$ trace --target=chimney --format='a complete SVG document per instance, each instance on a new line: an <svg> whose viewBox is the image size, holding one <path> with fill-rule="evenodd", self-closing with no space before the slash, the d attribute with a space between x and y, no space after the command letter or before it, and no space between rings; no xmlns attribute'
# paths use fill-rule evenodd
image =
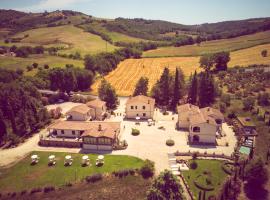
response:
<svg viewBox="0 0 270 200"><path fill-rule="evenodd" d="M99 131L103 130L102 129L101 123L100 125L99 123L98 130Z"/></svg>

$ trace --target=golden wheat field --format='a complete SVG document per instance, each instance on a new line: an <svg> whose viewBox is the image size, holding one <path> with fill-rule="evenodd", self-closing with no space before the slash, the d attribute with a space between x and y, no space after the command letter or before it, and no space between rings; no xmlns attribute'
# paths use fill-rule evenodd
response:
<svg viewBox="0 0 270 200"><path fill-rule="evenodd" d="M116 90L117 94L121 96L127 96L131 95L134 90L136 83L141 76L145 76L149 78L149 89L152 87L162 74L164 67L169 67L170 71L174 71L176 66L180 66L184 72L185 76L188 76L196 70L199 71L199 57L167 57L165 58L152 58L132 59L128 59L120 63L117 68L106 76L105 79L109 81L113 86ZM261 55L261 51L266 48L270 53L270 44L266 44L242 50L236 51L231 53L231 60L229 63L229 67L232 67L236 65L245 66L252 64L270 64L270 56L263 58ZM97 94L97 89L100 81L96 81L92 87L93 93Z"/></svg>

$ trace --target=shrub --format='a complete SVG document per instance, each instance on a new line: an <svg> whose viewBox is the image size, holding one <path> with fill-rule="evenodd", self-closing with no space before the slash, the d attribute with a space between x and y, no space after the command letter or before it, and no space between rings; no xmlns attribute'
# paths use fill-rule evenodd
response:
<svg viewBox="0 0 270 200"><path fill-rule="evenodd" d="M46 193L53 191L55 191L55 187L53 186L46 186L48 187L44 187L43 192Z"/></svg>
<svg viewBox="0 0 270 200"><path fill-rule="evenodd" d="M37 68L38 67L38 63L34 63L32 64L33 68Z"/></svg>
<svg viewBox="0 0 270 200"><path fill-rule="evenodd" d="M169 146L173 146L175 144L174 140L170 139L166 140L166 145Z"/></svg>
<svg viewBox="0 0 270 200"><path fill-rule="evenodd" d="M33 188L30 192L30 194L33 194L38 192L42 192L42 189L40 188Z"/></svg>
<svg viewBox="0 0 270 200"><path fill-rule="evenodd" d="M120 178L130 175L134 175L135 174L135 170L133 169L123 169L125 170L120 170L112 173L115 175L115 176Z"/></svg>
<svg viewBox="0 0 270 200"><path fill-rule="evenodd" d="M140 134L140 130L133 128L132 129L132 133L130 133L134 136L138 136Z"/></svg>
<svg viewBox="0 0 270 200"><path fill-rule="evenodd" d="M102 174L94 174L90 176L88 176L84 179L89 183L94 183L102 179Z"/></svg>
<svg viewBox="0 0 270 200"><path fill-rule="evenodd" d="M155 169L154 166L154 162L150 161L151 160L146 159L143 166L142 166L140 170L140 174L141 174L143 178L149 178L153 176L154 174Z"/></svg>
<svg viewBox="0 0 270 200"><path fill-rule="evenodd" d="M25 195L27 192L27 190L22 190L21 193L21 195Z"/></svg>
<svg viewBox="0 0 270 200"><path fill-rule="evenodd" d="M49 69L49 65L47 64L45 64L44 67L44 69Z"/></svg>
<svg viewBox="0 0 270 200"><path fill-rule="evenodd" d="M11 197L15 197L16 196L16 192L13 192L11 195Z"/></svg>
<svg viewBox="0 0 270 200"><path fill-rule="evenodd" d="M197 159L198 155L198 152L193 152L192 154L192 158L193 160Z"/></svg>
<svg viewBox="0 0 270 200"><path fill-rule="evenodd" d="M192 161L190 164L190 168L192 169L196 169L198 166L197 162L196 161Z"/></svg>
<svg viewBox="0 0 270 200"><path fill-rule="evenodd" d="M33 67L30 65L27 66L27 71L32 71Z"/></svg>

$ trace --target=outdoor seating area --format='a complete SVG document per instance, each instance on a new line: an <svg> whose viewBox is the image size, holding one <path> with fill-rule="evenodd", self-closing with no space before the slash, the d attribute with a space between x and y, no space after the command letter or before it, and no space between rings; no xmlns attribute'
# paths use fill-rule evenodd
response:
<svg viewBox="0 0 270 200"><path fill-rule="evenodd" d="M87 166L91 166L89 156L87 155L83 155L82 157L81 164L83 167ZM64 159L64 166L71 166L73 163L73 159L71 155L66 155ZM52 166L56 165L56 156L54 155L49 155L48 158L48 166ZM96 166L103 166L104 164L104 157L103 155L99 155L96 160ZM38 155L34 154L35 155L31 155L31 165L34 165L38 163L40 159L40 157Z"/></svg>
<svg viewBox="0 0 270 200"><path fill-rule="evenodd" d="M104 156L103 155L99 155L97 159L96 160L96 166L100 166L104 165Z"/></svg>
<svg viewBox="0 0 270 200"><path fill-rule="evenodd" d="M39 161L39 156L34 154L34 155L31 156L31 165L34 165L38 163Z"/></svg>
<svg viewBox="0 0 270 200"><path fill-rule="evenodd" d="M82 156L82 166L89 166L90 164L90 160L88 156L89 155L86 155Z"/></svg>
<svg viewBox="0 0 270 200"><path fill-rule="evenodd" d="M50 166L52 166L56 164L56 162L55 155L51 155L47 158L49 159L48 164Z"/></svg>

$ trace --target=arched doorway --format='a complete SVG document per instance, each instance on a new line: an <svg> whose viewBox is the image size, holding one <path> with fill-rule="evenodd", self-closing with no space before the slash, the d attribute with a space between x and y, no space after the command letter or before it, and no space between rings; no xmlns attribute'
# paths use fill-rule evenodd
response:
<svg viewBox="0 0 270 200"><path fill-rule="evenodd" d="M193 138L193 142L199 142L200 140L199 136L198 135L194 135Z"/></svg>

